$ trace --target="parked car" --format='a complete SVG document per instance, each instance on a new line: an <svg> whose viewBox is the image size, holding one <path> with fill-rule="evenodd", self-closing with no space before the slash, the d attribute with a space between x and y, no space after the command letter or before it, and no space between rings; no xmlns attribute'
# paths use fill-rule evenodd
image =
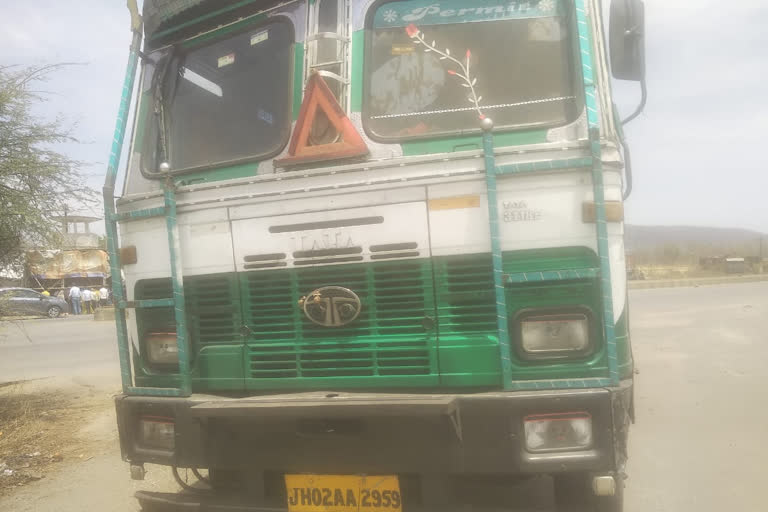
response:
<svg viewBox="0 0 768 512"><path fill-rule="evenodd" d="M34 290L25 288L0 288L0 315L37 315L46 316L52 318L57 318L63 313L69 313L69 306L65 300L54 296L46 296Z"/></svg>

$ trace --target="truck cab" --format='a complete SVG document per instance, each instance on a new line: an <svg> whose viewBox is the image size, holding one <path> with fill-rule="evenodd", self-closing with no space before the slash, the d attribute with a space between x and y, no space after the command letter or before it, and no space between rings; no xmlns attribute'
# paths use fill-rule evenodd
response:
<svg viewBox="0 0 768 512"><path fill-rule="evenodd" d="M145 462L192 470L202 482L183 494L140 492L136 495L145 510L219 510L317 512L515 509L514 481L542 476L553 479L557 510L621 510L633 389L623 234L623 199L628 187L621 124L611 96L609 59L615 74L637 79L641 48L633 31L642 26L642 3L630 0L615 2L616 42L609 55L599 0L482 1L372 0L257 1L145 0L143 18L133 9L134 37L104 195L112 276L125 276L113 289L124 392L115 399L122 451L134 478L143 478ZM120 199L113 198L117 169L131 104L134 111L125 181Z"/></svg>

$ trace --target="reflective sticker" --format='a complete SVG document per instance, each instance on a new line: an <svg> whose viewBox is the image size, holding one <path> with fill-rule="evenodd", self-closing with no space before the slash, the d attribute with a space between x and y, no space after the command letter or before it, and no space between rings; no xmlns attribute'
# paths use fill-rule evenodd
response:
<svg viewBox="0 0 768 512"><path fill-rule="evenodd" d="M252 47L253 46L269 39L269 31L265 30L252 35L250 39L250 43Z"/></svg>
<svg viewBox="0 0 768 512"><path fill-rule="evenodd" d="M412 45L392 45L391 54L395 56L408 55L415 53L415 47Z"/></svg>
<svg viewBox="0 0 768 512"><path fill-rule="evenodd" d="M218 58L218 67L220 68L229 65L233 64L235 61L235 56L234 52L229 54Z"/></svg>

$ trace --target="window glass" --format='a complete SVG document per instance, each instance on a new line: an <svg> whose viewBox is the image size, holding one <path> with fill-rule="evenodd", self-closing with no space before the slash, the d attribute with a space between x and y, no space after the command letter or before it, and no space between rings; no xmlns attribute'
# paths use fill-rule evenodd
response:
<svg viewBox="0 0 768 512"><path fill-rule="evenodd" d="M392 138L479 130L479 116L491 117L497 127L523 128L566 124L578 116L572 45L565 8L554 0L535 2L503 2L484 0L470 2L455 0L437 2L419 1L381 3L372 17L371 46L368 53L365 112L367 128L381 138Z"/></svg>
<svg viewBox="0 0 768 512"><path fill-rule="evenodd" d="M152 147L146 152L149 156L144 165L152 172L162 160L169 161L172 170L196 168L273 154L280 150L287 140L291 126L292 72L293 67L292 50L294 39L292 26L286 21L275 21L189 49L176 49L160 58L148 79L161 83L154 86L154 114L149 118ZM164 124L165 137L157 129Z"/></svg>

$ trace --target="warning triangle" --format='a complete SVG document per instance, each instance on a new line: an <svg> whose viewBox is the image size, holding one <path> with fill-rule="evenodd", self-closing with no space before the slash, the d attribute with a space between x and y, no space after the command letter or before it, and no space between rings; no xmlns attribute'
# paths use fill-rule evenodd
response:
<svg viewBox="0 0 768 512"><path fill-rule="evenodd" d="M303 102L301 106L295 129L289 147L288 156L284 158L275 160L275 166L282 167L317 162L365 156L369 152L366 144L340 105L332 92L319 73L313 71L308 81ZM317 145L311 145L310 138L310 132L319 110L322 111L339 136L337 142Z"/></svg>

